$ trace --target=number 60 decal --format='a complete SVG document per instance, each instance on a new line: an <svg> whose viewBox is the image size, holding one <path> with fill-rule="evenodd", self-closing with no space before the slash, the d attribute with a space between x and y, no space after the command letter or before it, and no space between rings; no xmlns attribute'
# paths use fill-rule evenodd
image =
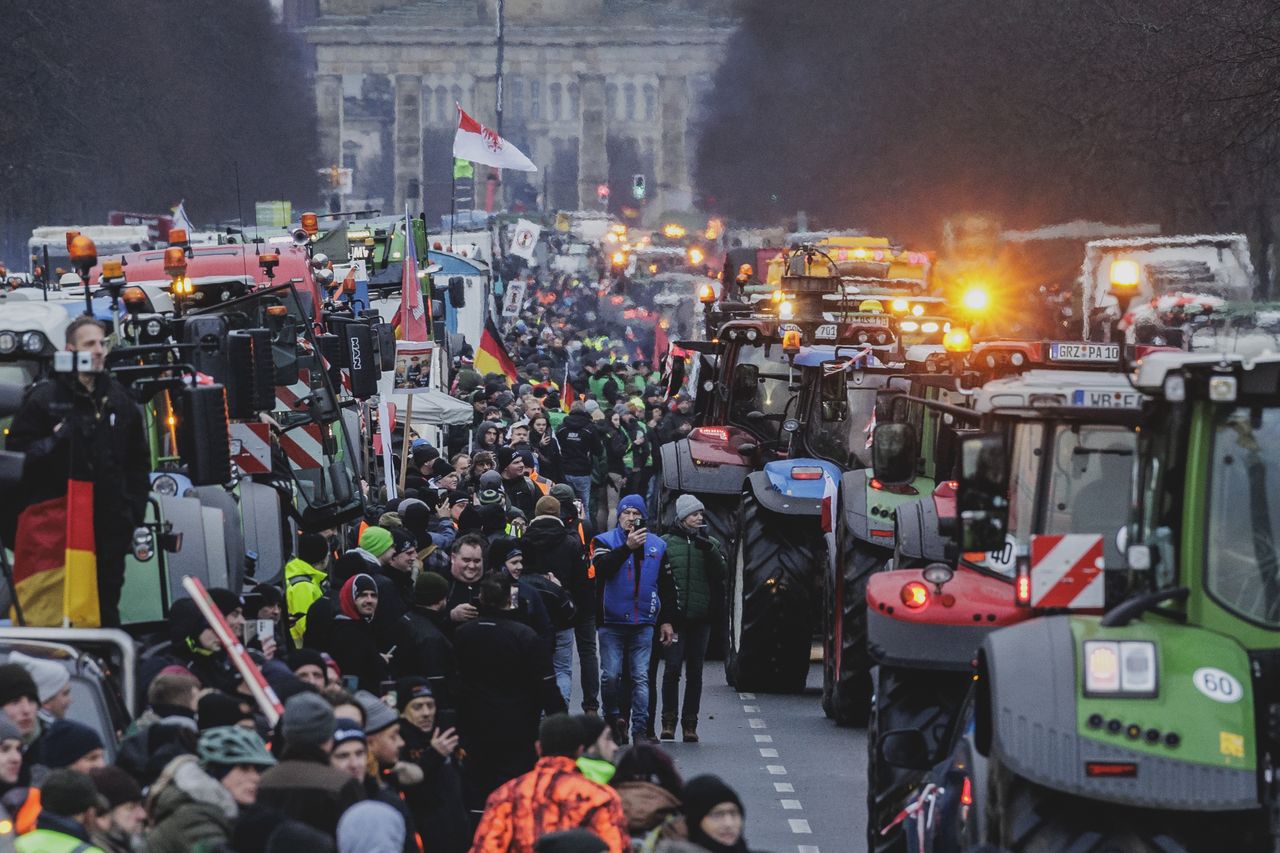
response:
<svg viewBox="0 0 1280 853"><path fill-rule="evenodd" d="M1196 670L1192 676L1194 685L1204 696L1221 703L1234 703L1239 701L1243 698L1244 692L1242 685L1234 676L1220 669L1212 667L1203 667Z"/></svg>

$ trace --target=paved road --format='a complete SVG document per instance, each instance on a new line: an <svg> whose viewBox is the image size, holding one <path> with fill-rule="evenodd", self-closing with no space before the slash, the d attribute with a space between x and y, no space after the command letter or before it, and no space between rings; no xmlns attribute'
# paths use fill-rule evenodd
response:
<svg viewBox="0 0 1280 853"><path fill-rule="evenodd" d="M726 686L721 661L706 664L698 744L665 743L686 779L702 773L717 773L739 792L746 810L746 836L752 850L773 853L843 853L864 848L865 804L865 731L838 728L823 716L820 705L821 664L811 667L806 694L786 696L739 693Z"/></svg>

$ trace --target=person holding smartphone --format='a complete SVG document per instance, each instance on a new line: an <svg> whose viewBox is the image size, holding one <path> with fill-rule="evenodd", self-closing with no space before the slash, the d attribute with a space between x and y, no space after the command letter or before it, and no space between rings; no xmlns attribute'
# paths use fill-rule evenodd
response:
<svg viewBox="0 0 1280 853"><path fill-rule="evenodd" d="M624 713L630 706L630 730L638 741L652 741L649 717L649 665L656 627L660 644L668 647L675 637L674 619L678 617L676 585L666 556L666 543L658 536L647 533L644 498L630 494L619 501L616 527L591 539L591 561L595 569L598 592L598 631L601 668L601 686L606 719L614 729L616 742L625 743L627 736ZM622 679L624 655L629 664L630 685Z"/></svg>

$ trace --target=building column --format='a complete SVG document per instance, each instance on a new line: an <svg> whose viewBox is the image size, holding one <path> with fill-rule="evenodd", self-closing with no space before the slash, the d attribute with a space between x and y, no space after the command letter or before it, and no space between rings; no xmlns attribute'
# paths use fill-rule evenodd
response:
<svg viewBox="0 0 1280 853"><path fill-rule="evenodd" d="M580 75L578 79L581 105L581 127L579 141L578 203L581 210L596 210L605 207L597 200L596 189L598 184L607 183L608 172L605 82L603 75Z"/></svg>
<svg viewBox="0 0 1280 853"><path fill-rule="evenodd" d="M394 172L394 198L395 212L402 212L407 201L411 213L417 213L422 205L422 181L423 177L422 158L423 143L422 132L422 80L420 75L396 74L394 80L394 128L393 132ZM409 197L411 183L417 186L416 197Z"/></svg>
<svg viewBox="0 0 1280 853"><path fill-rule="evenodd" d="M319 144L322 166L342 165L342 151L341 147L343 112L342 76L335 74L316 74L316 90Z"/></svg>
<svg viewBox="0 0 1280 853"><path fill-rule="evenodd" d="M685 78L665 75L659 78L659 99L661 135L657 155L657 176L658 190L655 208L659 210L692 210L692 182L689 170L689 157L686 148L688 116L687 111L688 96Z"/></svg>

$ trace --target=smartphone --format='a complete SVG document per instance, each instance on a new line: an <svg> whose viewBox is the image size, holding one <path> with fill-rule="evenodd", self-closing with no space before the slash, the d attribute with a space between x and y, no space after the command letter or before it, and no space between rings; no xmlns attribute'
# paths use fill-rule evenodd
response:
<svg viewBox="0 0 1280 853"><path fill-rule="evenodd" d="M518 608L519 596L519 590L517 586L513 585L510 590L510 605L512 609Z"/></svg>
<svg viewBox="0 0 1280 853"><path fill-rule="evenodd" d="M273 620L267 619L256 619L256 635L259 642L261 644L274 639L275 633L275 624Z"/></svg>
<svg viewBox="0 0 1280 853"><path fill-rule="evenodd" d="M341 679L344 687L347 691L353 694L359 690L359 680L357 676L344 674Z"/></svg>

